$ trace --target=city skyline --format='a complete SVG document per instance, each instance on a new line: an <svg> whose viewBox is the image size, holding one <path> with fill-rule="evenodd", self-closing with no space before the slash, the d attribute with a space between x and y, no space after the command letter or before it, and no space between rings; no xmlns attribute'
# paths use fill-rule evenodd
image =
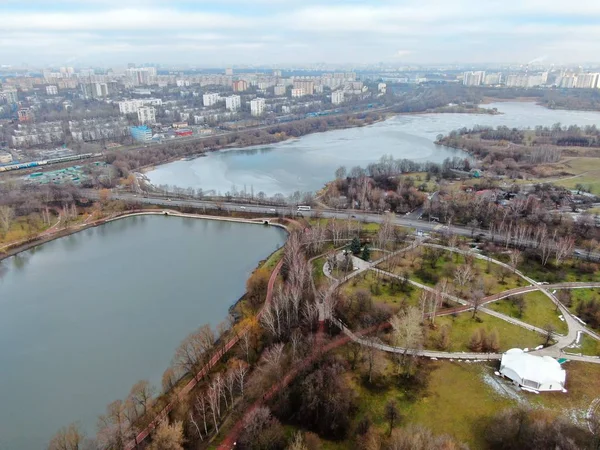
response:
<svg viewBox="0 0 600 450"><path fill-rule="evenodd" d="M600 3L586 0L571 5L556 1L525 0L516 5L494 0L483 4L470 0L447 2L437 0L392 2L384 0L369 3L309 0L300 4L274 0L260 0L250 3L237 0L187 2L93 0L84 4L70 0L60 0L49 5L37 0L23 4L14 0L0 0L1 21L0 64L13 65L123 65L128 62L155 61L167 64L187 64L200 66L312 64L318 62L333 64L356 63L371 64L382 63L487 63L544 61L559 64L572 64L599 61L594 43L600 35L600 31L595 25L600 19Z"/></svg>

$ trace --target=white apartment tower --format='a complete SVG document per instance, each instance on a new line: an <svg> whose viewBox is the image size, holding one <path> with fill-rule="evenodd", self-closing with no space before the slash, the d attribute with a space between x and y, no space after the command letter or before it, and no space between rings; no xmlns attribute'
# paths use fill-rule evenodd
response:
<svg viewBox="0 0 600 450"><path fill-rule="evenodd" d="M255 98L250 102L251 114L253 116L260 116L264 113L265 109L265 99L263 98Z"/></svg>
<svg viewBox="0 0 600 450"><path fill-rule="evenodd" d="M344 99L344 91L340 90L338 91L336 91L332 92L331 97L332 104L336 105L339 104L343 103Z"/></svg>
<svg viewBox="0 0 600 450"><path fill-rule="evenodd" d="M463 78L463 84L467 86L478 86L482 84L484 80L485 76L485 72L483 71L474 71L472 72L465 72Z"/></svg>
<svg viewBox="0 0 600 450"><path fill-rule="evenodd" d="M208 93L203 95L203 105L207 107L215 105L220 99L220 97L218 93Z"/></svg>
<svg viewBox="0 0 600 450"><path fill-rule="evenodd" d="M240 109L241 105L241 97L238 95L233 95L225 98L226 109L230 111L236 111Z"/></svg>
<svg viewBox="0 0 600 450"><path fill-rule="evenodd" d="M56 95L58 94L58 90L57 86L53 85L49 85L47 86L46 87L46 94L49 95Z"/></svg>

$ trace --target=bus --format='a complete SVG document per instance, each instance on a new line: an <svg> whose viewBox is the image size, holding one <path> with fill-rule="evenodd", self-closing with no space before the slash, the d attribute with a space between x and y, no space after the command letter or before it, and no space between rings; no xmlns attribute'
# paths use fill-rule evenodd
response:
<svg viewBox="0 0 600 450"><path fill-rule="evenodd" d="M311 209L311 207L309 206L298 206L297 209L299 211L310 211Z"/></svg>

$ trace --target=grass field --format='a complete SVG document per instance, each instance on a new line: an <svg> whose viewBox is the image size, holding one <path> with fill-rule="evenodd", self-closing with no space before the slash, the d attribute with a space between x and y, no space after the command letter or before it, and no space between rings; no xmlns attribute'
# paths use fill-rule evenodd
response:
<svg viewBox="0 0 600 450"><path fill-rule="evenodd" d="M600 158L586 157L575 157L564 162L565 169L573 175L577 176L563 180L559 180L553 183L570 189L575 189L578 184L583 185L585 189L589 189L594 194L600 194Z"/></svg>
<svg viewBox="0 0 600 450"><path fill-rule="evenodd" d="M511 348L532 348L543 343L543 337L539 334L535 332L509 323L503 320L483 313L478 313L481 323L471 318L473 312L467 312L452 316L445 316L436 318L435 323L436 329L428 332L427 336L426 347L432 349L438 349L437 344L442 326L447 325L451 326L450 337L450 345L447 351L469 351L468 344L471 337L475 330L481 328L488 332L495 329L499 336L500 351L505 351Z"/></svg>
<svg viewBox="0 0 600 450"><path fill-rule="evenodd" d="M530 324L541 328L548 324L554 325L557 332L561 334L565 334L569 331L566 322L560 320L556 311L555 305L546 295L539 291L523 294L523 298L525 303L525 308L522 317L519 318L518 309L512 302L511 298L502 299L487 305L490 309L518 319Z"/></svg>
<svg viewBox="0 0 600 450"><path fill-rule="evenodd" d="M389 305L394 312L399 310L402 305L418 305L419 298L421 290L414 287L408 292L401 292L398 288L399 284L399 280L395 281L395 288L392 287L391 281L385 277L378 278L374 272L369 271L352 279L345 284L342 289L346 295L350 295L355 291L359 289L364 289L372 294L373 303L380 303Z"/></svg>
<svg viewBox="0 0 600 450"><path fill-rule="evenodd" d="M525 260L517 267L521 272L527 276L532 278L537 281L543 281L551 283L589 281L598 281L598 277L600 269L600 265L593 263L586 264L594 270L583 273L579 268L580 260L568 260L562 263L559 267L555 267L553 259L551 259L546 266L542 266L538 258Z"/></svg>

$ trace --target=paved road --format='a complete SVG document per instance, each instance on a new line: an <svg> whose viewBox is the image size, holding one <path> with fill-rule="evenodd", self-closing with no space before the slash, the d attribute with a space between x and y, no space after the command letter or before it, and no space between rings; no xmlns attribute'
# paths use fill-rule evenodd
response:
<svg viewBox="0 0 600 450"><path fill-rule="evenodd" d="M369 212L349 210L317 209L298 213L295 207L276 205L261 205L237 202L223 202L208 200L185 199L167 198L155 195L146 197L131 193L112 193L111 198L135 203L182 207L190 207L207 210L236 211L269 216L298 214L300 216L346 219L351 218L365 222L374 223L383 223L384 215ZM439 231L443 226L435 222L428 222L416 219L413 215L396 215L392 221L395 225L418 229L426 232ZM490 233L483 229L474 229L453 225L451 229L453 233L463 236L469 237L478 235L484 239L492 239ZM93 200L98 198L98 191L89 189L82 192ZM584 258L587 253L584 249L575 249L574 257ZM600 260L600 253L592 253L590 259Z"/></svg>

